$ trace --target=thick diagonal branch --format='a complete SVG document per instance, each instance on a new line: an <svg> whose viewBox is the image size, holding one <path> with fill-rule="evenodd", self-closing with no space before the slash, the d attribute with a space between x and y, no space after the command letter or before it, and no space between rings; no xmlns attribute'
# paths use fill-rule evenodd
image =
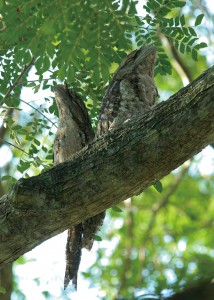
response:
<svg viewBox="0 0 214 300"><path fill-rule="evenodd" d="M32 178L19 180L10 192L0 200L0 265L14 260L45 240L61 232L70 226L77 224L105 210L115 204L133 195L138 194L200 151L214 140L214 103L213 99L214 89L214 68L210 68L197 79L168 100L158 105L152 110L138 119L127 123L121 128L97 140L74 156L70 161L58 165L46 172Z"/></svg>

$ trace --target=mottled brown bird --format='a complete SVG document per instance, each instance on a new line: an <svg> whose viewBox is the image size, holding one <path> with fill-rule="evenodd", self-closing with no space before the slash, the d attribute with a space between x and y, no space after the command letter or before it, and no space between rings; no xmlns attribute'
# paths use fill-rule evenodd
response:
<svg viewBox="0 0 214 300"><path fill-rule="evenodd" d="M86 108L84 102L78 94L62 85L58 85L55 89L55 97L59 112L58 127L54 143L54 163L57 164L61 163L69 159L74 153L79 151L94 139L94 133L91 125L89 116ZM81 255L82 247L91 248L93 243L92 238L94 237L90 234L90 229L87 229L89 237L86 239L84 238L85 234L83 233L85 224L81 223L68 229L68 232L66 248L66 266L64 282L64 288L66 288L71 279L75 289L77 289L77 278Z"/></svg>
<svg viewBox="0 0 214 300"><path fill-rule="evenodd" d="M144 46L139 49L132 52L125 58L116 71L107 89L102 102L98 121L97 136L98 137L116 128L126 122L134 119L152 108L156 103L158 94L154 79L154 70L156 55L156 48L153 46ZM105 216L105 212L103 212L97 216L97 229L102 225Z"/></svg>
<svg viewBox="0 0 214 300"><path fill-rule="evenodd" d="M117 127L127 121L132 120L137 116L141 115L156 104L157 94L157 89L154 80L154 68L155 64L156 50L154 46L144 46L139 49L132 52L125 58L116 71L106 92L101 105L98 123L97 136L100 136Z"/></svg>
<svg viewBox="0 0 214 300"><path fill-rule="evenodd" d="M92 128L90 120L87 109L85 106L84 102L78 94L72 90L62 85L55 86L55 98L59 113L58 125L58 129L55 137L54 146L54 163L58 164L70 158L72 154L79 151L94 139L94 132Z"/></svg>

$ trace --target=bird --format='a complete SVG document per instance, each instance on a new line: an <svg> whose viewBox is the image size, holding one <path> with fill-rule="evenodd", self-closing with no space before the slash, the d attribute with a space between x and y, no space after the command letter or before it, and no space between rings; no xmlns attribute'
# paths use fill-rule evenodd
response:
<svg viewBox="0 0 214 300"><path fill-rule="evenodd" d="M131 52L122 62L114 74L112 80L105 93L100 109L98 120L98 124L96 136L99 137L127 122L134 119L150 109L152 109L156 103L158 94L154 79L154 69L156 57L156 48L151 45L149 46L143 46L140 48Z"/></svg>
<svg viewBox="0 0 214 300"><path fill-rule="evenodd" d="M58 124L58 128L55 137L53 149L54 155L54 164L56 165L70 159L73 154L79 151L93 140L95 135L91 124L88 112L83 100L76 92L64 85L57 85L54 90L55 94L55 98L59 113ZM77 279L79 267L81 259L82 248L85 247L90 250L93 244L92 239L93 235L85 239L85 234L83 234L84 229L83 222L69 228L68 230L66 248L66 267L64 281L64 288L65 290L71 280L75 290L77 290ZM89 235L90 230L87 229Z"/></svg>
<svg viewBox="0 0 214 300"><path fill-rule="evenodd" d="M123 124L131 120L133 120L137 117L150 110L157 104L158 91L154 81L154 71L156 56L156 48L151 45L147 46L143 46L140 48L131 52L122 62L114 74L112 80L109 84L101 103L96 134L96 138L102 137L104 135L119 127ZM99 224L97 221L97 228L101 228L105 217L105 212L102 212L99 216Z"/></svg>

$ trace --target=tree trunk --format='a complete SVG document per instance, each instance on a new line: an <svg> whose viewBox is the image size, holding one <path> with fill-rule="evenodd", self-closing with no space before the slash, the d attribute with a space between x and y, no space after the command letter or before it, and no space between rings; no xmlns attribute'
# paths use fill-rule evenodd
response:
<svg viewBox="0 0 214 300"><path fill-rule="evenodd" d="M10 300L13 286L13 279L12 264L10 263L1 268L0 271L0 299L3 300ZM2 196L4 192L4 190L2 185L0 182L0 195ZM1 257L1 253L0 255Z"/></svg>
<svg viewBox="0 0 214 300"><path fill-rule="evenodd" d="M199 152L214 140L214 128L213 73L214 67L212 67L189 85L182 89L168 100L157 105L154 109L135 120L130 121L120 128L95 141L72 157L70 161L58 165L46 172L28 179L21 179L16 183L8 194L0 199L0 264L3 265L16 259L21 255L53 236L65 230L70 226L77 224L101 212L127 198L140 193L146 188L153 184L179 166L188 159Z"/></svg>
<svg viewBox="0 0 214 300"><path fill-rule="evenodd" d="M10 300L11 298L12 291L13 287L13 277L12 264L10 263L1 268L0 271L0 299L3 300ZM0 129L0 139L2 139L3 140L6 133L6 131L5 127L2 126ZM5 193L4 188L2 182L0 182L0 196L1 198L4 194ZM10 109L7 111L7 115L11 115L12 113L11 109ZM0 141L0 143L0 148L2 145ZM1 253L0 256L1 258Z"/></svg>

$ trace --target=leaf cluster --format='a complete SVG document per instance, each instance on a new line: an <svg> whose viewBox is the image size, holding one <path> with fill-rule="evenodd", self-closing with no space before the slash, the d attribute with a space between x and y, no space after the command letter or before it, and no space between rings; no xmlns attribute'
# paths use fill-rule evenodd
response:
<svg viewBox="0 0 214 300"><path fill-rule="evenodd" d="M136 6L136 1L86 1L82 2L76 1L58 1L54 3L50 0L44 2L32 1L11 1L2 5L2 19L7 27L1 34L2 47L0 51L3 57L8 56L9 64L13 63L17 66L13 72L18 72L17 67L21 67L29 62L32 56L35 57L35 65L39 79L39 83L30 85L36 92L40 88L46 71L51 71L49 78L43 84L44 89L51 87L57 80L70 82L76 91L93 101L94 114L102 97L106 85L110 77L110 69L111 63L120 63L122 59L133 46L133 42L139 47L145 44L152 44L156 46L159 54L156 72L162 74L171 73L171 68L161 42L162 35L167 36L172 44L182 53L191 52L193 59L197 59L197 50L206 46L205 43L196 44L198 38L193 27L187 26L184 15L180 15L179 10L185 5L185 1L174 1L163 0L147 1L143 8L146 13L144 17L139 16ZM179 9L175 18L170 18L166 16L174 9ZM195 27L201 23L203 16L202 14L195 19ZM5 82L5 73L1 80ZM9 71L9 66L5 66L5 69Z"/></svg>
<svg viewBox="0 0 214 300"><path fill-rule="evenodd" d="M163 37L167 38L172 45L182 54L187 53L191 53L192 58L197 62L197 53L199 49L207 47L207 43L197 43L198 39L197 34L192 26L188 26L185 19L185 16L179 13L176 17L171 17L169 16L172 11L184 7L186 3L185 1L178 1L158 0L152 1L147 1L147 4L143 6L146 12L145 17L135 16L135 19L138 25L135 33L136 39L136 43L139 47L143 42L146 44L152 44L156 45L158 52L158 59L156 68L155 73L163 75L167 74L171 74L171 65L163 48L162 43L162 39ZM203 19L204 15L200 13L197 17L195 21L195 26L200 25Z"/></svg>

